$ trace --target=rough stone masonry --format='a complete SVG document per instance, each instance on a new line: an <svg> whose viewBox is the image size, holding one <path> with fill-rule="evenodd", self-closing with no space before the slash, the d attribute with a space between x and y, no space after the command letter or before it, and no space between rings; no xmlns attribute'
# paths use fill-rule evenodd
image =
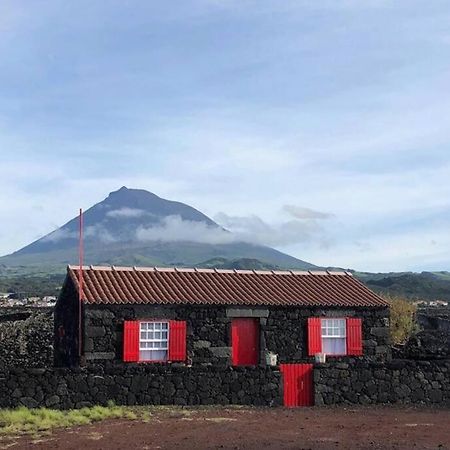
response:
<svg viewBox="0 0 450 450"><path fill-rule="evenodd" d="M110 401L123 405L208 405L215 404L226 405L230 404L264 406L277 406L282 404L282 385L279 371L268 368L230 368L170 366L158 365L134 365L126 367L106 368L101 366L78 369L22 369L16 368L0 372L0 407L16 407L22 405L28 407L49 407L59 409L79 408L96 404L105 405Z"/></svg>
<svg viewBox="0 0 450 450"><path fill-rule="evenodd" d="M442 405L450 407L450 360L423 361L403 360L394 360L387 363L378 363L358 362L352 365L342 362L329 363L316 365L314 371L315 405L350 404L384 404L389 403Z"/></svg>

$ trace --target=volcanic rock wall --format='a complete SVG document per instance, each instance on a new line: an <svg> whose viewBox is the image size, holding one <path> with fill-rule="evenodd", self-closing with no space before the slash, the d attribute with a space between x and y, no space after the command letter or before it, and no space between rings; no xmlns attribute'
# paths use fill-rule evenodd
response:
<svg viewBox="0 0 450 450"><path fill-rule="evenodd" d="M2 308L0 310L0 369L7 367L51 367L53 364L53 312L51 308Z"/></svg>
<svg viewBox="0 0 450 450"><path fill-rule="evenodd" d="M342 363L329 363L316 365L314 371L315 401L316 405L347 404L381 404L390 403L413 404L438 404L450 406L450 360L434 361L394 360L388 363L382 364L361 362L353 365Z"/></svg>
<svg viewBox="0 0 450 450"><path fill-rule="evenodd" d="M137 365L113 368L93 367L82 369L12 369L0 372L0 407L14 407L22 405L29 407L39 407L43 406L60 409L79 408L96 404L106 405L110 401L126 405L162 404L193 405L227 404L273 406L282 404L280 371L268 368L229 368L170 366L157 364L148 366Z"/></svg>

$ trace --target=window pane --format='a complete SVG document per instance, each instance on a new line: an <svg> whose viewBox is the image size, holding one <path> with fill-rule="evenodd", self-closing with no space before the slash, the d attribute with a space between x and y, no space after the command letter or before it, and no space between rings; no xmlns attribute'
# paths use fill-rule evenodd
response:
<svg viewBox="0 0 450 450"><path fill-rule="evenodd" d="M151 361L155 360L159 361L163 361L167 359L168 345L168 322L141 322L140 327L140 360L147 361Z"/></svg>
<svg viewBox="0 0 450 450"><path fill-rule="evenodd" d="M322 349L323 353L330 355L346 355L346 342L345 338L322 338Z"/></svg>
<svg viewBox="0 0 450 450"><path fill-rule="evenodd" d="M141 350L140 353L140 360L143 361L163 361L167 360L167 351L165 350Z"/></svg>
<svg viewBox="0 0 450 450"><path fill-rule="evenodd" d="M331 337L340 338L345 337L346 328L345 323L345 319L322 319L321 323L322 325L321 330L322 328L322 337Z"/></svg>

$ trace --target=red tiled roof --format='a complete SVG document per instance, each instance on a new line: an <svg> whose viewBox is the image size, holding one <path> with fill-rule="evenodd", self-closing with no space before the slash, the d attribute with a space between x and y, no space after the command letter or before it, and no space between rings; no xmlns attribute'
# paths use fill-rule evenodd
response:
<svg viewBox="0 0 450 450"><path fill-rule="evenodd" d="M83 271L83 285L84 301L89 304L183 304L206 305L285 306L328 306L351 307L387 307L387 302L366 287L348 272L310 271L265 271L170 268L153 268L84 266ZM79 268L75 266L68 266L68 273L78 291L78 276Z"/></svg>

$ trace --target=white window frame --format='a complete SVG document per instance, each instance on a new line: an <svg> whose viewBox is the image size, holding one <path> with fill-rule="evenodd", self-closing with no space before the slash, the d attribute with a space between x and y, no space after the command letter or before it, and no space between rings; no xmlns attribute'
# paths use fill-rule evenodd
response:
<svg viewBox="0 0 450 450"><path fill-rule="evenodd" d="M167 361L168 357L169 347L169 335L170 331L169 322L162 320L150 320L146 321L139 321L139 361ZM166 359L145 359L140 356L141 351L166 351ZM160 337L161 338L152 337L154 338L142 338L142 333L146 333L148 337L148 333L153 333L153 335L158 332L162 334L162 332L166 332L168 337L164 338ZM154 346L151 347L143 346L144 343L153 343ZM147 326L151 324L153 328L149 330ZM157 325L160 329L155 329ZM146 327L144 330L144 326Z"/></svg>
<svg viewBox="0 0 450 450"><path fill-rule="evenodd" d="M327 356L343 356L347 354L347 350L346 319L344 318L321 318L321 329L322 349L324 345L323 341L324 338L329 339L343 339L345 344L345 349L343 353L328 353Z"/></svg>

